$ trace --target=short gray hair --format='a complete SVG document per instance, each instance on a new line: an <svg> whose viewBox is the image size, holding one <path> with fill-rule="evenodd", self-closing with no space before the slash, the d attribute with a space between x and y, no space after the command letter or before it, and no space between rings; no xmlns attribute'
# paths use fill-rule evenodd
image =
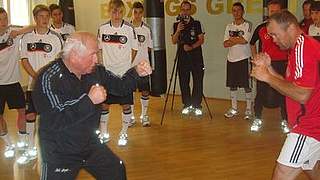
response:
<svg viewBox="0 0 320 180"><path fill-rule="evenodd" d="M83 56L87 50L87 48L80 40L70 37L65 41L64 47L62 51L62 54L63 58L68 58L69 55L72 50L76 51L80 56Z"/></svg>

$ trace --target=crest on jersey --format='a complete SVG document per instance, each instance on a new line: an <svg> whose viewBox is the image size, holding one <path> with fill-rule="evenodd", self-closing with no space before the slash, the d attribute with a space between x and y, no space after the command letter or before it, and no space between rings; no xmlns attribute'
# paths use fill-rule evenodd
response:
<svg viewBox="0 0 320 180"><path fill-rule="evenodd" d="M13 44L13 39L12 38L8 38L7 42L6 42L8 46L14 45Z"/></svg>
<svg viewBox="0 0 320 180"><path fill-rule="evenodd" d="M141 43L145 42L145 38L146 39L144 35L138 35L138 41Z"/></svg>
<svg viewBox="0 0 320 180"><path fill-rule="evenodd" d="M127 37L123 36L120 36L119 38L119 42L123 44L125 44L127 41Z"/></svg>
<svg viewBox="0 0 320 180"><path fill-rule="evenodd" d="M52 46L49 44L45 44L44 47L44 51L47 52L47 53L52 51Z"/></svg>

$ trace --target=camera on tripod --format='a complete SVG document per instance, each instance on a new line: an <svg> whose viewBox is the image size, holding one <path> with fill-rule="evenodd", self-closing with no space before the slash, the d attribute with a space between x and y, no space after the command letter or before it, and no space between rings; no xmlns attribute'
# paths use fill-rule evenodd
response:
<svg viewBox="0 0 320 180"><path fill-rule="evenodd" d="M176 20L183 23L184 24L186 24L188 22L189 16L185 15L178 15L176 18Z"/></svg>

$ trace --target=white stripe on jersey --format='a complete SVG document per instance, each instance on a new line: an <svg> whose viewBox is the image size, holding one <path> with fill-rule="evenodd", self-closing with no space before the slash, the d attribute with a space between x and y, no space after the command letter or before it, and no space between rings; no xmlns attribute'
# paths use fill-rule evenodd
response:
<svg viewBox="0 0 320 180"><path fill-rule="evenodd" d="M304 40L304 36L300 35L299 39L298 37L297 46L295 48L296 63L295 76L294 78L297 79L302 77L302 72L304 64L303 63L303 59L304 61L303 57L304 53L303 55Z"/></svg>

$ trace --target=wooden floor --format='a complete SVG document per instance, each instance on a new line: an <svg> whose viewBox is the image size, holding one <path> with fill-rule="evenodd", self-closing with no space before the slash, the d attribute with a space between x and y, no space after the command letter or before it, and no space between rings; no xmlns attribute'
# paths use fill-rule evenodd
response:
<svg viewBox="0 0 320 180"><path fill-rule="evenodd" d="M166 112L163 126L160 125L161 115L164 103L164 99L160 98L152 98L150 102L150 109L149 113L152 120L152 126L149 128L143 128L140 123L129 129L129 141L127 147L118 147L116 144L118 135L120 128L120 108L116 105L111 108L111 117L110 128L112 139L108 146L125 161L127 169L127 176L129 180L246 180L263 180L270 179L275 162L285 137L281 132L279 125L279 109L267 109L263 112L265 121L262 131L258 133L250 133L249 128L249 121L243 120L244 103L240 103L240 109L242 112L237 118L229 119L225 119L223 115L225 110L229 107L229 101L213 99L207 99L211 110L213 114L213 118L211 121L207 112L202 118L188 117L182 117L180 114L180 97L176 97L174 110L172 112L169 106ZM14 163L14 159L4 159L3 155L4 143L0 139L0 180L7 180L13 179L20 180L26 180L39 179L36 169L36 163L32 163L24 166L20 166ZM5 117L8 121L10 134L16 140L16 128L15 124L16 112L6 110ZM82 180L89 180L94 179L86 171L81 171L77 179ZM138 102L135 110L136 118L141 111ZM303 180L308 179L302 174L298 179ZM139 102L138 96L135 101Z"/></svg>

